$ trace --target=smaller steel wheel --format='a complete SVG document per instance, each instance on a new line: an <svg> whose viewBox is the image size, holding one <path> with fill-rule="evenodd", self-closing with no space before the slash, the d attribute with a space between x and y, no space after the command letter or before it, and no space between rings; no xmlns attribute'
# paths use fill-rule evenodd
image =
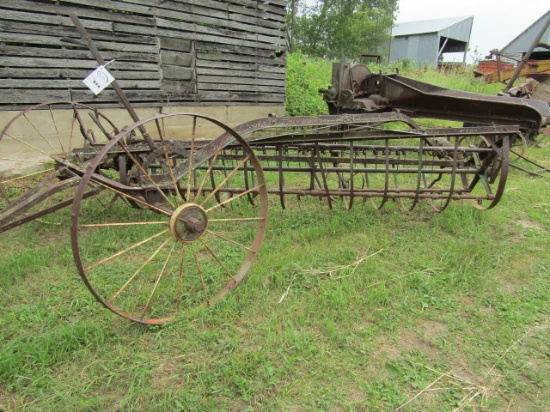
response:
<svg viewBox="0 0 550 412"><path fill-rule="evenodd" d="M93 152L94 145L103 143L116 134L116 127L97 108L69 101L51 101L31 106L20 112L10 120L0 132L0 232L10 229L28 221L37 220L52 224L58 224L68 217L50 214L71 204L79 178L66 167L59 163L57 159L70 157L71 164L85 162L85 150L81 150L81 155L73 155L72 150L86 147L88 152Z"/></svg>
<svg viewBox="0 0 550 412"><path fill-rule="evenodd" d="M519 135L506 136L501 136L496 139L488 139L483 137L479 137L476 147L486 149L494 149L487 153L473 153L464 159L467 166L477 169L477 173L468 175L461 175L462 187L474 198L469 200L473 206L479 210L485 210L490 209L496 206L503 195L508 174L510 159L510 149L515 138L521 139Z"/></svg>

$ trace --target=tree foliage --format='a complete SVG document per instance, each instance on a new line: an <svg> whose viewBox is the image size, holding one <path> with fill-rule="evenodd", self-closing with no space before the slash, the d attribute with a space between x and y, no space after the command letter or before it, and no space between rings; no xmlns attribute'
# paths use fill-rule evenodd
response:
<svg viewBox="0 0 550 412"><path fill-rule="evenodd" d="M287 4L287 23L289 51L325 58L353 58L363 54L383 54L386 42L389 38L390 32L397 6L397 0L318 0L314 3L307 4L304 0L289 0Z"/></svg>

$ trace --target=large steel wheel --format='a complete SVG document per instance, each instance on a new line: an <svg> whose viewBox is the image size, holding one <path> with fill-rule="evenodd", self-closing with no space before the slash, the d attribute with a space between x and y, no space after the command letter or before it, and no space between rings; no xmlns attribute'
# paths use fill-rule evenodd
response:
<svg viewBox="0 0 550 412"><path fill-rule="evenodd" d="M211 305L242 282L258 253L266 230L267 208L267 192L263 172L256 156L245 141L230 128L215 120L198 114L174 113L157 115L139 122L124 130L105 146L89 166L79 186L74 203L71 233L74 258L80 275L95 298L105 307L119 315L139 323L157 325L173 319L180 313ZM104 203L115 194L126 200L106 208L97 208L98 202ZM148 148L140 136L145 133L154 140L155 148ZM102 191L94 197L84 198L86 191L102 186ZM255 205L249 204L248 195L254 195ZM201 140L209 136L220 136L212 140Z"/></svg>
<svg viewBox="0 0 550 412"><path fill-rule="evenodd" d="M70 101L56 101L38 104L21 111L8 122L0 133L0 232L4 231L23 223L40 218L49 223L58 223L58 219L44 216L71 204L79 177L57 163L55 158L71 151L76 148L88 147L105 142L116 133L116 129L112 123L95 108ZM78 163L85 160L75 158L70 161Z"/></svg>

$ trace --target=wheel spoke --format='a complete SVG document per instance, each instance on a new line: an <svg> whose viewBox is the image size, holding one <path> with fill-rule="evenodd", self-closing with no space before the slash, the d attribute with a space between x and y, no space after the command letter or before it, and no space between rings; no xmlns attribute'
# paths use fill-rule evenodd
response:
<svg viewBox="0 0 550 412"><path fill-rule="evenodd" d="M181 302L181 298L183 290L183 274L184 272L183 267L184 261L185 247L182 243L181 248L181 256L178 271L177 295L176 298L176 311L179 311L179 309Z"/></svg>
<svg viewBox="0 0 550 412"><path fill-rule="evenodd" d="M231 178L249 159L251 155L247 155L225 178L224 180L217 185L217 187L213 188L212 192L205 198L201 204L201 206L205 205L220 189L225 183L231 179Z"/></svg>
<svg viewBox="0 0 550 412"><path fill-rule="evenodd" d="M53 168L49 168L42 171L37 172L28 174L27 175L19 176L9 179L0 182L0 184L4 184L12 182L23 179L26 179L40 174L44 174L55 170ZM1 160L9 160L7 159L0 159Z"/></svg>
<svg viewBox="0 0 550 412"><path fill-rule="evenodd" d="M186 199L191 199L191 192L192 174L194 161L195 151L195 145L196 129L197 117L193 116L192 134L191 139L191 144L189 158L188 166L187 189Z"/></svg>
<svg viewBox="0 0 550 412"><path fill-rule="evenodd" d="M207 250L210 254L217 262L223 269L226 274L230 278L234 281L237 282L237 281L232 274L210 247L206 244L202 238L200 238L200 240L202 244Z"/></svg>
<svg viewBox="0 0 550 412"><path fill-rule="evenodd" d="M143 174L157 190L167 202L169 204L174 208L178 206L172 202L154 180L150 174L144 169L141 163L137 161L137 160L130 152L127 148L126 145L120 145L127 155L140 170Z"/></svg>
<svg viewBox="0 0 550 412"><path fill-rule="evenodd" d="M14 140L46 156L50 156L50 154L49 154L35 146L19 138L8 133L5 133L5 136L7 136ZM43 138L47 143L47 139ZM50 147L52 146L48 143ZM8 159L11 160L15 160L13 159ZM51 148L55 151L55 149ZM42 162L38 162L36 163L40 163Z"/></svg>
<svg viewBox="0 0 550 412"><path fill-rule="evenodd" d="M150 295L148 300L142 312L141 316L144 317L147 312L149 309L150 304L155 294L159 284L166 271L166 268L174 250L176 246L176 244L174 244L170 250L159 275L157 278ZM169 240L167 238L166 242Z"/></svg>
<svg viewBox="0 0 550 412"><path fill-rule="evenodd" d="M73 120L71 123L71 128L69 140L69 148L73 147L73 141L75 130L75 123L78 122L79 126L81 132L85 133L86 128L84 127L83 122L79 114L74 105L73 106ZM60 139L59 142L62 148L63 148L63 145ZM67 151L63 149L63 152Z"/></svg>
<svg viewBox="0 0 550 412"><path fill-rule="evenodd" d="M108 304L111 304L116 298L133 280L145 267L148 263L149 264L168 242L171 238L167 238L145 261L127 280L107 301Z"/></svg>
<svg viewBox="0 0 550 412"><path fill-rule="evenodd" d="M209 223L216 222L228 222L247 221L264 221L267 219L263 217L254 217L252 218L213 218L208 220Z"/></svg>
<svg viewBox="0 0 550 412"><path fill-rule="evenodd" d="M206 233L208 233L221 239L239 247L249 251L252 252L256 252L256 251L250 248L224 236L218 233L208 230L206 230Z"/></svg>
<svg viewBox="0 0 550 412"><path fill-rule="evenodd" d="M44 160L23 159L7 158L0 158L0 160L12 162L15 160L18 162L23 163L30 163L38 165L40 165L44 163ZM19 176L18 179L23 178L23 176ZM54 170L52 169L48 169L45 171ZM43 173L41 172L36 172L39 173Z"/></svg>
<svg viewBox="0 0 550 412"><path fill-rule="evenodd" d="M50 142L44 135L35 125L29 118L26 113L24 116L25 118L33 128L36 131L52 150L53 153L59 152L53 146ZM47 155L49 155L48 154L38 149L35 149ZM57 126L54 120L54 126L57 131ZM31 145L28 146L32 147Z"/></svg>
<svg viewBox="0 0 550 412"><path fill-rule="evenodd" d="M168 232L169 228L162 231L139 242L135 243L128 247L108 257L103 259L88 267L83 270L87 272L114 259L123 255L128 252L135 249L140 246L145 244L158 237Z"/></svg>
<svg viewBox="0 0 550 412"><path fill-rule="evenodd" d="M223 148L225 143L227 134L225 134L223 139L220 140L220 143L215 152L209 163L209 165L208 169L204 175L198 189L197 193L192 201L197 202L199 197L202 192L205 183L208 177L212 171L213 166L219 154Z"/></svg>
<svg viewBox="0 0 550 412"><path fill-rule="evenodd" d="M87 224L80 224L79 227L112 227L129 226L150 225L167 224L167 221L153 221L149 222L131 222L113 223L109 223Z"/></svg>
<svg viewBox="0 0 550 412"><path fill-rule="evenodd" d="M61 141L61 135L59 130L57 124L52 108L52 106L48 106L49 114L55 129L55 135L58 143L61 150L61 152L65 152L64 146L63 145ZM72 136L73 126L74 122L71 122L71 139L72 141ZM52 146L52 150L56 151Z"/></svg>
<svg viewBox="0 0 550 412"><path fill-rule="evenodd" d="M160 126L158 119L156 121L157 128L162 146L166 168L167 166L173 186L176 198L182 203L184 201L181 195L173 169L171 163L169 155L167 150L166 143L164 138L166 135L165 125L164 118L161 118L162 128Z"/></svg>
<svg viewBox="0 0 550 412"><path fill-rule="evenodd" d="M210 300L203 274L203 273L197 259L197 253L193 253L196 269L197 267L197 273L198 273L201 280L201 282L205 298L206 305L210 307Z"/></svg>
<svg viewBox="0 0 550 412"><path fill-rule="evenodd" d="M146 207L165 215L170 216L170 212L154 205L144 200L138 198L116 189L97 179L90 179L95 183L103 187L128 199L138 203Z"/></svg>

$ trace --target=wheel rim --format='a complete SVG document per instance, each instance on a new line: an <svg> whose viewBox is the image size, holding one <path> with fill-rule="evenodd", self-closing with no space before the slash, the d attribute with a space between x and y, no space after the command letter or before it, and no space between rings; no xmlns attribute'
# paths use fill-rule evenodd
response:
<svg viewBox="0 0 550 412"><path fill-rule="evenodd" d="M119 134L103 148L90 165L79 186L74 204L71 230L73 253L78 271L87 287L103 306L123 317L140 323L156 325L172 320L181 312L212 305L241 283L257 255L265 234L267 214L267 193L263 173L257 157L243 139L226 126L206 116L184 113L158 115L136 123ZM122 183L118 172L106 170L102 173L110 178L105 180L98 171L112 164L113 152L124 153L130 162L139 161L123 138L139 127L145 127L154 138L159 150L164 154L166 171L154 175L142 166L131 165L141 169L141 187L131 187ZM102 199L83 199L82 194L98 185L103 186L102 196L115 194L141 206L134 209L126 207L109 211L95 210L94 202ZM180 158L170 146L168 121L186 123L180 136L187 139L189 157ZM216 128L218 138L209 142L200 141L198 131L205 126ZM246 188L244 175L254 173L255 187ZM223 148L229 145L240 154L227 156ZM142 196L145 185L149 191L158 191L156 196ZM249 205L247 194L255 194L256 206Z"/></svg>
<svg viewBox="0 0 550 412"><path fill-rule="evenodd" d="M487 210L496 206L499 202L503 195L507 179L510 160L510 152L511 140L509 136L504 136L492 144L484 137L480 144L486 147L492 147L496 151L486 158L473 157L470 161L476 165L480 172L474 176L462 176L462 185L464 189L468 189L469 193L474 196L478 195L480 199L470 199L470 203L478 210ZM493 198L489 200L479 200L489 195ZM497 181L496 187L493 192L492 188Z"/></svg>

